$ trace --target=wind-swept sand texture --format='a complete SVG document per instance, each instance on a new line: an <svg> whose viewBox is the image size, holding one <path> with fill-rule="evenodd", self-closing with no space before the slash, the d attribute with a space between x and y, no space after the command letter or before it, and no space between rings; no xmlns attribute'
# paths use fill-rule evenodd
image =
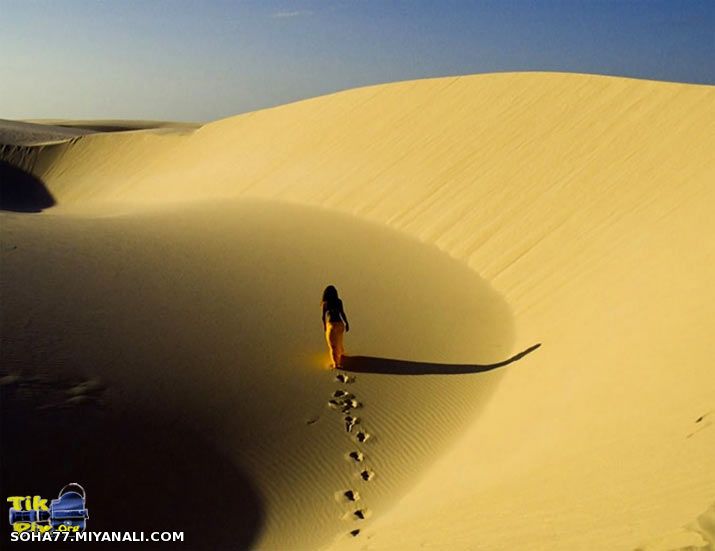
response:
<svg viewBox="0 0 715 551"><path fill-rule="evenodd" d="M42 124L38 124L20 121L13 121L0 119L0 142L5 150L12 146L45 145L43 144L57 143L70 140L78 136L90 133L90 130L79 128L70 128L56 125Z"/></svg>
<svg viewBox="0 0 715 551"><path fill-rule="evenodd" d="M715 499L715 378L709 349L715 312L714 199L715 91L710 87L569 74L523 73L424 80L363 88L217 121L194 130L92 134L53 146L4 148L6 182L20 195L27 179L44 186L55 204L39 213L3 212L2 217L2 376L3 492L23 494L76 480L88 487L93 529L139 529L185 530L192 548L333 549L715 549L713 510ZM344 372L330 371L319 316L320 292L328 282L339 287L351 324ZM64 457L36 473L22 470L37 455L39 433L44 455ZM148 494L154 507L135 517L126 512Z"/></svg>
<svg viewBox="0 0 715 551"><path fill-rule="evenodd" d="M38 119L25 122L46 125L54 125L69 129L76 129L100 132L120 132L129 131L166 129L178 131L185 130L192 130L200 127L201 123L165 121L139 120L117 120L113 119L101 120L76 120L54 119Z"/></svg>

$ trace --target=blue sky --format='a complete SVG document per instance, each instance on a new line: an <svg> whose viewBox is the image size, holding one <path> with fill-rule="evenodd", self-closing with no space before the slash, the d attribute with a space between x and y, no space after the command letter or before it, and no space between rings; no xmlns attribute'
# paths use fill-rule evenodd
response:
<svg viewBox="0 0 715 551"><path fill-rule="evenodd" d="M159 0L0 0L0 118L119 118L205 121L361 85L417 78L502 71L563 71L608 74L660 80L715 84L715 1L586 1L506 0L489 2L442 0L428 1L350 0L319 1Z"/></svg>

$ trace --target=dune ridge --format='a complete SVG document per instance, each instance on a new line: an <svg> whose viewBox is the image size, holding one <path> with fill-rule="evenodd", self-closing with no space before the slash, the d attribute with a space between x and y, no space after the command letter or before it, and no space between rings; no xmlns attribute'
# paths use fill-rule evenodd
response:
<svg viewBox="0 0 715 551"><path fill-rule="evenodd" d="M58 204L40 215L3 214L3 253L10 238L39 247L54 232L94 266L90 274L108 270L116 284L139 281L148 268L162 276L150 288L197 306L206 315L201 340L184 359L168 348L130 356L137 365L180 364L179 373L162 369L150 380L163 389L169 375L188 385L203 353L217 348L219 372L197 394L220 404L214 412L202 412L197 399L191 425L250 475L265 502L265 520L253 544L260 548L368 545L370 549L433 547L496 549L632 549L696 519L715 501L715 433L696 421L714 408L707 350L714 311L715 248L710 208L714 199L715 88L711 87L575 74L515 73L411 81L357 89L217 121L187 133L92 134L27 152L27 169L44 182ZM321 328L295 336L282 328L293 355L269 361L272 380L253 374L271 340L252 326L271 327L260 303L234 288L224 269L247 281L269 277L255 294L271 304L270 285L277 287L305 262L311 267L290 288L290 316L298 319L336 272L358 320L348 338L348 354L441 364L495 364L539 342L543 347L510 366L484 373L422 376L355 372L356 382L343 387L365 406L361 413L374 437L358 446L376 474L361 490L361 501L371 514L364 519L351 518L351 506L331 496L361 483L346 446L356 444L326 403L337 387L332 374L306 367L321 362ZM96 369L118 393L110 407L122 407L125 388L141 394L132 401L144 408L155 398L99 352L77 363L84 374ZM3 293L17 293L17 283L33 276L41 295L50 291L38 279L37 257L27 253L4 271ZM235 320L220 304L191 290L217 288L245 309L248 321ZM123 310L102 298L98 292L77 324L89 328L95 312ZM162 325L182 315L169 299L144 314ZM281 262L243 263L250 244L280 253ZM278 409L236 404L248 389L265 398L276 392ZM3 333L19 331L15 319L33 300L19 296L8 310ZM163 411L175 412L189 391L165 391ZM19 339L8 356L25 372L28 342ZM225 417L235 408L262 421L261 430ZM414 327L404 332L384 304L394 303ZM142 341L129 310L120 315L122 330ZM350 268L329 266L329 254L315 251L324 242ZM237 380L228 366L247 349L250 353ZM176 269L168 271L157 262L165 242ZM68 269L63 291L82 297ZM377 264L372 254L383 246L393 255ZM107 228L92 244L85 237L94 226ZM81 348L76 342L58 345L69 356ZM190 325L172 321L173 330L190 335ZM34 320L47 318L46 306L34 306ZM407 273L415 281L409 292L399 288ZM195 267L203 261L214 267L204 276ZM249 336L228 347L232 332ZM131 225L132 246L120 244ZM290 356L311 359L290 367ZM146 300L147 290L138 290L133 301ZM107 242L115 260L105 261Z"/></svg>

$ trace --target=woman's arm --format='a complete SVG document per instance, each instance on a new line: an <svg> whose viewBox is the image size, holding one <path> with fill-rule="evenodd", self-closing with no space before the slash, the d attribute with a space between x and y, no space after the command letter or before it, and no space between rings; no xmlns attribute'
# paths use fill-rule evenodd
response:
<svg viewBox="0 0 715 551"><path fill-rule="evenodd" d="M326 304L324 301L322 304L322 323L325 331L326 327Z"/></svg>
<svg viewBox="0 0 715 551"><path fill-rule="evenodd" d="M342 302L341 305L341 316L342 318L345 322L345 327L347 333L349 330L349 323L346 315L343 308L342 307Z"/></svg>

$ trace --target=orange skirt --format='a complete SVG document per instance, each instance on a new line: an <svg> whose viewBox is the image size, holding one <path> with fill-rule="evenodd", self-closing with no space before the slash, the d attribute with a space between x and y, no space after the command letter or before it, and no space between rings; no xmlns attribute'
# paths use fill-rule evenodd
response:
<svg viewBox="0 0 715 551"><path fill-rule="evenodd" d="M332 361L332 367L336 368L341 366L342 357L344 352L343 345L343 338L345 330L345 325L342 321L336 322L328 322L326 324L326 332L325 334Z"/></svg>

